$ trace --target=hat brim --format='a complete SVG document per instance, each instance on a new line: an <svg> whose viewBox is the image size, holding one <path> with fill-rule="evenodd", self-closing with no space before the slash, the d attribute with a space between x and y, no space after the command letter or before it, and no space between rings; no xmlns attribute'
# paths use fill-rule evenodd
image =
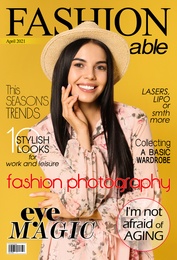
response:
<svg viewBox="0 0 177 260"><path fill-rule="evenodd" d="M98 27L96 28L77 26L76 28L63 32L55 36L47 43L42 52L41 59L41 65L44 72L50 81L52 78L54 67L63 49L69 44L74 41L78 39L85 38L89 38L98 40L104 43L109 48L111 52L113 57L114 73L114 83L118 82L122 77L125 73L128 67L130 56L129 48L125 40L118 34Z"/></svg>

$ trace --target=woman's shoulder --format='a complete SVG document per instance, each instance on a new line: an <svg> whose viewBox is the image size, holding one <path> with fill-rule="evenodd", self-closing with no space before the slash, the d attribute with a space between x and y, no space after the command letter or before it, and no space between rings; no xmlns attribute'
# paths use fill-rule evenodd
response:
<svg viewBox="0 0 177 260"><path fill-rule="evenodd" d="M147 125L148 121L147 117L143 110L142 110L139 108L129 105L122 103L116 102L115 105L115 112L118 120L124 132L125 131L128 129L128 130L135 131L140 127L144 125Z"/></svg>
<svg viewBox="0 0 177 260"><path fill-rule="evenodd" d="M146 116L145 112L141 109L130 105L119 102L114 102L115 108L115 112L118 117L127 117L131 116L137 118L146 117Z"/></svg>

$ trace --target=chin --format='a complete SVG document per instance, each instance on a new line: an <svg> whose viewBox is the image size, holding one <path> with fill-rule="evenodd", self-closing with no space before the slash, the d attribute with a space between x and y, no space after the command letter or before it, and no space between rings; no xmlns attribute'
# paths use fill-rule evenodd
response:
<svg viewBox="0 0 177 260"><path fill-rule="evenodd" d="M84 98L80 97L78 99L79 102L86 103L93 103L97 100L96 99L85 97L86 98L82 97Z"/></svg>

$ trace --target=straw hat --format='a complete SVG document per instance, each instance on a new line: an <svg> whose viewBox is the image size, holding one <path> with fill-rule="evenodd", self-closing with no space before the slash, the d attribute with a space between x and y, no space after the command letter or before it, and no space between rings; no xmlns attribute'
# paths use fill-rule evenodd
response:
<svg viewBox="0 0 177 260"><path fill-rule="evenodd" d="M98 40L104 43L109 48L111 52L113 57L114 71L114 83L118 82L122 77L126 71L129 63L130 55L129 48L125 40L118 34L111 31L100 28L95 22L87 21L80 24L74 28L70 30L65 31L55 36L47 43L42 52L41 58L41 62L42 68L47 77L52 81L52 78L54 67L62 51L67 45L76 40L82 38L89 38Z"/></svg>

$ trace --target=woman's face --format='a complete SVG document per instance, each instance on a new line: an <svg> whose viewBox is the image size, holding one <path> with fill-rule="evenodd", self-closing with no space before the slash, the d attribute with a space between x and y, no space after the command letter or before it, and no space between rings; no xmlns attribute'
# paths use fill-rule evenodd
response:
<svg viewBox="0 0 177 260"><path fill-rule="evenodd" d="M72 61L68 76L68 83L70 83L72 87L71 94L74 95L78 95L78 100L81 102L90 103L94 103L103 91L105 87L107 80L107 59L105 51L99 46L91 42L89 42L81 47L77 53Z"/></svg>

